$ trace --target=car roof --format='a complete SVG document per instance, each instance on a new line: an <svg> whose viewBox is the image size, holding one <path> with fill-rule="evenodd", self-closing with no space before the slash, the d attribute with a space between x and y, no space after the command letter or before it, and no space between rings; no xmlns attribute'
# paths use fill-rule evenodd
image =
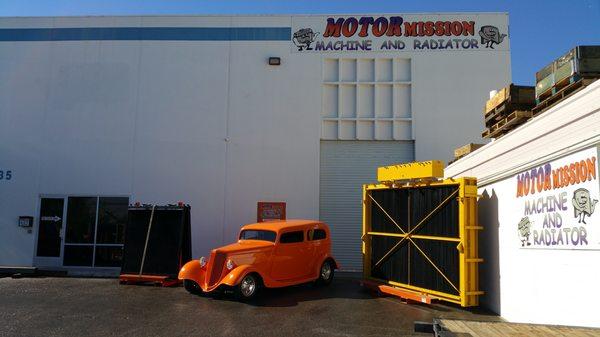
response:
<svg viewBox="0 0 600 337"><path fill-rule="evenodd" d="M242 227L242 230L247 229L254 229L269 230L277 232L287 229L295 228L299 228L315 224L324 225L324 223L317 220L312 220L294 219L292 220L284 220L270 221L258 223L248 224Z"/></svg>

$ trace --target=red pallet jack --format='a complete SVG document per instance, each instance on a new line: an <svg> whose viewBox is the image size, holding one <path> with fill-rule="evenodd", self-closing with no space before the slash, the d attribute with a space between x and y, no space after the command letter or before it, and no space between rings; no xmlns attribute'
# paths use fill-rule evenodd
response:
<svg viewBox="0 0 600 337"><path fill-rule="evenodd" d="M148 284L153 284L158 286L167 287L175 286L180 285L181 281L177 279L171 279L167 276L161 275L162 276L152 275L147 275L139 274L141 275L124 274L119 275L119 280L121 284L139 284L143 283Z"/></svg>
<svg viewBox="0 0 600 337"><path fill-rule="evenodd" d="M431 304L433 298L426 294L418 292L391 286L384 284L368 280L362 280L360 285L378 293L379 294L384 294L396 296L400 298L405 300L407 303L416 302L428 304Z"/></svg>

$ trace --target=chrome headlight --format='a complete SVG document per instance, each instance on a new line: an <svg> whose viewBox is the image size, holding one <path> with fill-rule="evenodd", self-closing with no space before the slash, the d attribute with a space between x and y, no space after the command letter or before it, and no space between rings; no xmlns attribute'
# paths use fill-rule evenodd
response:
<svg viewBox="0 0 600 337"><path fill-rule="evenodd" d="M226 267L228 270L232 270L234 268L234 264L232 260L230 259L228 259L226 263Z"/></svg>
<svg viewBox="0 0 600 337"><path fill-rule="evenodd" d="M205 267L207 263L206 260L206 259L203 255L199 260L200 265L201 267Z"/></svg>

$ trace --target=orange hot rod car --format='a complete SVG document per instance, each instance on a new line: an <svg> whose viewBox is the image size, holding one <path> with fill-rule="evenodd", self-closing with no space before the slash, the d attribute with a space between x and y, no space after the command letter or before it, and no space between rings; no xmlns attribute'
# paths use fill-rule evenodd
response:
<svg viewBox="0 0 600 337"><path fill-rule="evenodd" d="M331 282L338 265L331 253L330 231L327 225L321 222L306 220L288 220L258 223L246 225L241 228L238 242L212 250L209 258L202 257L198 260L193 260L187 263L181 268L178 278L183 281L185 289L192 293L205 293L229 288L234 290L237 296L242 300L254 297L261 286L272 288L287 286L314 281L327 285Z"/></svg>

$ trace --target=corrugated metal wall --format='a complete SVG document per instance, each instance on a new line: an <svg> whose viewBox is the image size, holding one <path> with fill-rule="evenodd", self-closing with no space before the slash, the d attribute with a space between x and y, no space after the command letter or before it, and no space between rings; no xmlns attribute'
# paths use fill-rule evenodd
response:
<svg viewBox="0 0 600 337"><path fill-rule="evenodd" d="M331 226L333 245L333 254L345 270L362 270L361 244L362 208L361 200L362 192L362 184L376 181L376 167L399 163L414 161L414 141L321 141L320 150L320 219Z"/></svg>

